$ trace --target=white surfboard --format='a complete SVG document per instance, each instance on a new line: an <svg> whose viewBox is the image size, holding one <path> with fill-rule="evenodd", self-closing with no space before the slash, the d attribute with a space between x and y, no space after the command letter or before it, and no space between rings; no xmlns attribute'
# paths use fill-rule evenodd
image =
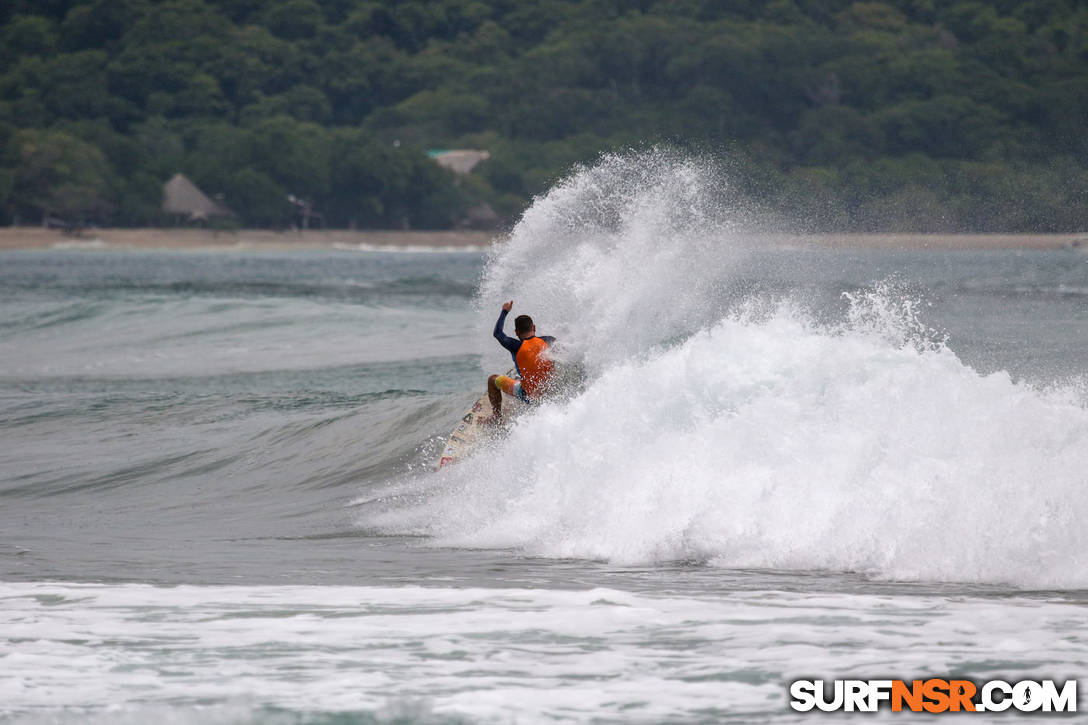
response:
<svg viewBox="0 0 1088 725"><path fill-rule="evenodd" d="M485 393L476 402L468 412L464 415L447 440L437 465L436 470L465 458L472 454L483 441L495 435L497 429L485 425L481 425L480 421L490 418L493 413L489 396ZM508 418L519 410L524 404L520 401L504 393L504 415ZM511 377L516 376L516 369L512 369L505 374Z"/></svg>

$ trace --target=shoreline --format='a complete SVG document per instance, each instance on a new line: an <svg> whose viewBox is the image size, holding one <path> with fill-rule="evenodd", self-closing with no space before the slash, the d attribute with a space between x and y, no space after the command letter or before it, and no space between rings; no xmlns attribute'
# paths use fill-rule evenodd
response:
<svg viewBox="0 0 1088 725"><path fill-rule="evenodd" d="M64 248L77 249L238 249L251 250L331 249L420 250L449 249L485 249L490 246L493 234L489 232L467 231L374 231L326 230L292 231L250 230L213 230L193 228L105 228L84 230L79 236L69 235L60 230L35 227L0 227L0 250Z"/></svg>
<svg viewBox="0 0 1088 725"><path fill-rule="evenodd" d="M503 237L503 233L482 231L320 230L297 231L180 229L176 228L91 229L73 237L59 230L37 227L0 227L0 250L39 249L174 249L269 250L337 249L347 251L484 251ZM747 238L773 246L796 247L926 250L1047 249L1088 249L1088 232L1059 234L809 234L751 234Z"/></svg>

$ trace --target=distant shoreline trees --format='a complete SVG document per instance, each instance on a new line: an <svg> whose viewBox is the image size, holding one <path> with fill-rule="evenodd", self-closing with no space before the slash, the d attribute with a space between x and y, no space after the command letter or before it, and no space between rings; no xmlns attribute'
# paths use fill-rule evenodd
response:
<svg viewBox="0 0 1088 725"><path fill-rule="evenodd" d="M482 202L510 220L575 163L588 163L602 152L657 143L726 158L736 186L777 214L814 231L1085 231L1088 219L1088 6L1071 0L981 1L712 0L407 0L9 0L0 7L0 223L36 223L50 215L124 227L169 224L160 208L162 184L179 171L232 209L241 226L286 227L298 221L290 196L307 201L329 227L447 229ZM460 178L429 160L424 151L439 148L485 148L491 158Z"/></svg>

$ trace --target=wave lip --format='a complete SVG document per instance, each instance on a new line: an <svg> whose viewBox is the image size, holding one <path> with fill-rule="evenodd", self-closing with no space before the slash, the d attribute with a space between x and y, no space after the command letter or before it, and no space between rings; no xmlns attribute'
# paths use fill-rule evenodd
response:
<svg viewBox="0 0 1088 725"><path fill-rule="evenodd" d="M544 333L557 335L568 354L575 356L596 372L677 336L690 333L719 320L733 275L750 245L743 231L746 214L744 204L720 171L711 161L651 149L642 153L606 155L593 167L579 169L532 205L513 229L507 242L492 247L481 281L477 305L481 330L492 326L500 300L515 299L515 314L530 313Z"/></svg>

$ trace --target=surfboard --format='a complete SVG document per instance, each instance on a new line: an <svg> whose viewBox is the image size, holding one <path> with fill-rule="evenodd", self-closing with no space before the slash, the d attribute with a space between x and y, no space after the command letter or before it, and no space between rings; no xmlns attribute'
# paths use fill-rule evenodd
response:
<svg viewBox="0 0 1088 725"><path fill-rule="evenodd" d="M448 465L464 459L473 453L485 441L504 434L506 423L530 408L523 401L503 393L504 425L497 428L480 424L480 421L492 417L492 409L489 397L485 392L462 417L447 439L435 470L439 470ZM585 375L583 367L579 364L568 361L553 360L554 365L548 388L550 394L572 394L584 387ZM505 373L509 377L519 377L515 366Z"/></svg>
<svg viewBox="0 0 1088 725"><path fill-rule="evenodd" d="M437 470L468 457L476 450L483 441L493 437L496 433L495 428L480 424L480 421L491 417L493 412L489 397L486 392L475 403L455 427L446 442L435 470ZM503 414L508 418L516 413L524 404L520 401L504 393ZM516 369L512 369L505 374L510 377L516 376Z"/></svg>

